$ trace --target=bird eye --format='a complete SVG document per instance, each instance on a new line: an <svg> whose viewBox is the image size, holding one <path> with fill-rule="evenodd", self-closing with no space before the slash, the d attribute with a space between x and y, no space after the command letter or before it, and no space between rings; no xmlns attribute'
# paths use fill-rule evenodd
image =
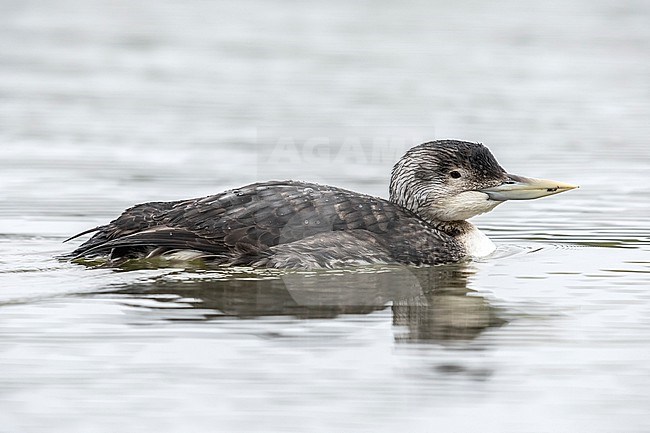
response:
<svg viewBox="0 0 650 433"><path fill-rule="evenodd" d="M450 176L455 179L457 179L461 177L461 173L458 171L455 170L450 172Z"/></svg>

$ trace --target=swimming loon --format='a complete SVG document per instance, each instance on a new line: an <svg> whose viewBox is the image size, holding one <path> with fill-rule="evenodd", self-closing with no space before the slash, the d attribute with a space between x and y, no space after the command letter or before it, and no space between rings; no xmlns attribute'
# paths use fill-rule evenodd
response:
<svg viewBox="0 0 650 433"><path fill-rule="evenodd" d="M481 144L454 140L437 140L413 147L393 166L388 200L335 187L296 181L273 181L257 183L201 198L168 202L149 202L129 208L113 221L78 234L67 240L89 233L97 232L69 255L72 259L107 255L110 263L118 263L129 258L158 257L204 258L219 264L282 268L329 268L378 263L393 264L431 265L459 261L465 258L486 256L495 250L494 244L467 219L489 211L505 201L533 199L566 191L577 187L569 184L508 174L498 163L489 150Z"/></svg>

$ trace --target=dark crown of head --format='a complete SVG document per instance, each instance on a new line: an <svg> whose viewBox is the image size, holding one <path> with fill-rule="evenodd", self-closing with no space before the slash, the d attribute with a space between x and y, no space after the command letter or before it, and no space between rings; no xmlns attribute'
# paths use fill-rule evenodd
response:
<svg viewBox="0 0 650 433"><path fill-rule="evenodd" d="M410 149L393 168L393 175L405 175L395 171L409 170L416 179L431 180L441 176L445 176L451 171L457 168L463 168L469 171L476 177L501 177L505 172L488 149L481 144L455 140L439 140L421 144ZM392 179L393 182L399 179Z"/></svg>

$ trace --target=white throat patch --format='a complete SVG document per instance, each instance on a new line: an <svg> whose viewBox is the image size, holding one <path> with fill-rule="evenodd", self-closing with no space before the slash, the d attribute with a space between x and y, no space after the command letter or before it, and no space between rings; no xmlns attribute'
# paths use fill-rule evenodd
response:
<svg viewBox="0 0 650 433"><path fill-rule="evenodd" d="M483 233L475 226L470 224L471 228L458 237L458 241L464 246L467 255L472 257L479 258L487 256L496 250L496 245Z"/></svg>
<svg viewBox="0 0 650 433"><path fill-rule="evenodd" d="M437 200L428 212L435 219L445 221L455 221L466 220L474 216L488 212L503 202L489 200L488 194L476 191L467 191L450 197Z"/></svg>

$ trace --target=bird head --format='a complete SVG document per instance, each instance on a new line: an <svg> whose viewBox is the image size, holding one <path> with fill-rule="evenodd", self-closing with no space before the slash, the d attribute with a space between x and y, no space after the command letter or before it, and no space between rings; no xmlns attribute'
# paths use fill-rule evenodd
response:
<svg viewBox="0 0 650 433"><path fill-rule="evenodd" d="M487 147L481 144L454 140L439 140L421 144L410 149L395 165L392 171L390 186L390 200L417 214L427 221L460 221L490 211L500 204L508 200L524 200L544 197L573 189L577 186L549 180L529 178L508 173L501 167Z"/></svg>

